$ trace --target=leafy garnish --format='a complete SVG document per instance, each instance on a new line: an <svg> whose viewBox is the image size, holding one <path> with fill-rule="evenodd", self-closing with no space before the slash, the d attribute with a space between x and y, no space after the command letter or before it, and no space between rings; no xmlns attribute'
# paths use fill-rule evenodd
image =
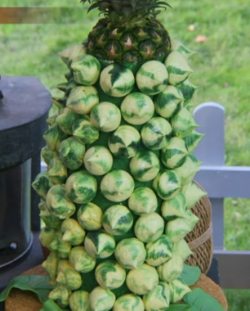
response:
<svg viewBox="0 0 250 311"><path fill-rule="evenodd" d="M0 302L6 300L12 288L15 288L26 291L30 291L34 293L42 303L43 303L48 300L48 296L53 287L49 282L49 277L47 276L35 275L22 275L24 276L19 276L14 278L10 281L8 285L0 295Z"/></svg>
<svg viewBox="0 0 250 311"><path fill-rule="evenodd" d="M68 309L63 309L58 306L53 300L50 299L46 301L43 306L41 310L39 311L71 311Z"/></svg>
<svg viewBox="0 0 250 311"><path fill-rule="evenodd" d="M171 305L168 309L167 307L167 311L198 311L200 310L195 307L196 306L191 306L184 304L173 304L175 305Z"/></svg>
<svg viewBox="0 0 250 311"><path fill-rule="evenodd" d="M201 271L199 267L191 266L184 264L184 267L181 275L180 276L181 279L186 285L191 286L195 284L199 279L201 275Z"/></svg>
<svg viewBox="0 0 250 311"><path fill-rule="evenodd" d="M184 302L191 306L197 307L197 311L225 311L221 304L212 296L205 292L201 289L199 288L195 288L195 289L188 293L183 297ZM191 310L193 311L193 309L189 309Z"/></svg>

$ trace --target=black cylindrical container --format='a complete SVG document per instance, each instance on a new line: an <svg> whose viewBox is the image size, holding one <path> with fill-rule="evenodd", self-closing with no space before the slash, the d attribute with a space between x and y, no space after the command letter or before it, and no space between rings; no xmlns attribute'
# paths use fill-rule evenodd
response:
<svg viewBox="0 0 250 311"><path fill-rule="evenodd" d="M3 76L0 82L0 88L3 95L0 101L0 291L8 284L11 279L26 270L40 263L42 259L40 255L40 245L38 238L40 228L39 211L37 206L40 199L31 188L32 179L39 173L40 167L40 150L44 145L43 134L47 128L46 120L48 115L48 111L51 106L51 98L48 91L35 77L7 77Z"/></svg>
<svg viewBox="0 0 250 311"><path fill-rule="evenodd" d="M30 205L31 161L27 159L27 161L19 165L0 172L0 269L12 263L25 255L31 247L32 243Z"/></svg>

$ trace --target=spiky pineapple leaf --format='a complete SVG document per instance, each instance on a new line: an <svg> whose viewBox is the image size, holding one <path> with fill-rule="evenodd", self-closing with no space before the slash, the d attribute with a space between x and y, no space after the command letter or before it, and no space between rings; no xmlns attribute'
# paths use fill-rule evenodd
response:
<svg viewBox="0 0 250 311"><path fill-rule="evenodd" d="M81 0L82 4L88 2L91 4L88 11L91 11L96 8L102 13L106 16L113 17L118 17L145 16L145 17L150 15L155 17L162 9L166 9L166 7L171 7L166 1L162 0Z"/></svg>

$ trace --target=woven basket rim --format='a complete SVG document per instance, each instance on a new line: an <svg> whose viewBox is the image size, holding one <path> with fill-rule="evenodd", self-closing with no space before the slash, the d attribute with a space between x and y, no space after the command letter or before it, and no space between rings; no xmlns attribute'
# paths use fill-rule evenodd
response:
<svg viewBox="0 0 250 311"><path fill-rule="evenodd" d="M213 256L213 237L212 232L213 234L212 225L212 210L211 203L207 195L205 195L201 197L201 199L190 209L193 213L193 209L197 208L196 212L199 211L199 204L204 206L207 208L205 208L208 212L208 218L206 222L207 223L206 230L200 234L198 230L194 228L192 232L197 232L199 236L191 240L191 236L186 240L192 252L202 247L205 243L207 244L206 248L206 250L204 250L204 254L210 255L208 259L207 257L206 265L206 269L201 272L205 273L205 275L208 271L211 265ZM196 256L192 258L191 254L188 259L189 263L194 263L194 265L199 265L198 262L202 262L202 260ZM194 183L204 191L205 191L203 188L197 181L193 180ZM203 219L200 217L202 216L197 213L197 217L199 217L199 219ZM207 245L208 240L209 242Z"/></svg>

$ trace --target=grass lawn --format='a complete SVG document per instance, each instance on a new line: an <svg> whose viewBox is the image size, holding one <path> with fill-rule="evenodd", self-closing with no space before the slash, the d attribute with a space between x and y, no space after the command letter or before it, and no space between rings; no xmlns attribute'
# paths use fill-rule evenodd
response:
<svg viewBox="0 0 250 311"><path fill-rule="evenodd" d="M197 105L203 102L214 101L223 105L226 109L226 156L225 160L227 165L249 166L250 152L250 114L249 105L250 93L249 89L250 81L250 33L249 29L250 7L246 1L240 0L222 0L215 3L210 0L197 1L193 0L168 0L174 10L168 10L158 15L170 33L171 37L180 39L190 48L198 52L191 58L191 65L194 71L191 77L192 82L199 86L193 102ZM68 71L58 57L58 52L71 45L83 41L96 22L98 17L96 12L87 13L78 0L67 1L63 0L1 0L0 6L75 6L77 10L71 11L70 15L63 11L61 16L55 15L56 24L11 25L0 25L0 73L4 75L29 75L38 77L45 86L55 95L60 92L55 88L57 84L64 81L63 75ZM250 200L244 199L230 198L225 200L225 248L233 250L250 250ZM250 290L227 290L226 294L230 305L229 311L242 311L249 310ZM195 40L198 35L206 36L207 41L202 43L196 43ZM193 31L189 30L191 24Z"/></svg>

